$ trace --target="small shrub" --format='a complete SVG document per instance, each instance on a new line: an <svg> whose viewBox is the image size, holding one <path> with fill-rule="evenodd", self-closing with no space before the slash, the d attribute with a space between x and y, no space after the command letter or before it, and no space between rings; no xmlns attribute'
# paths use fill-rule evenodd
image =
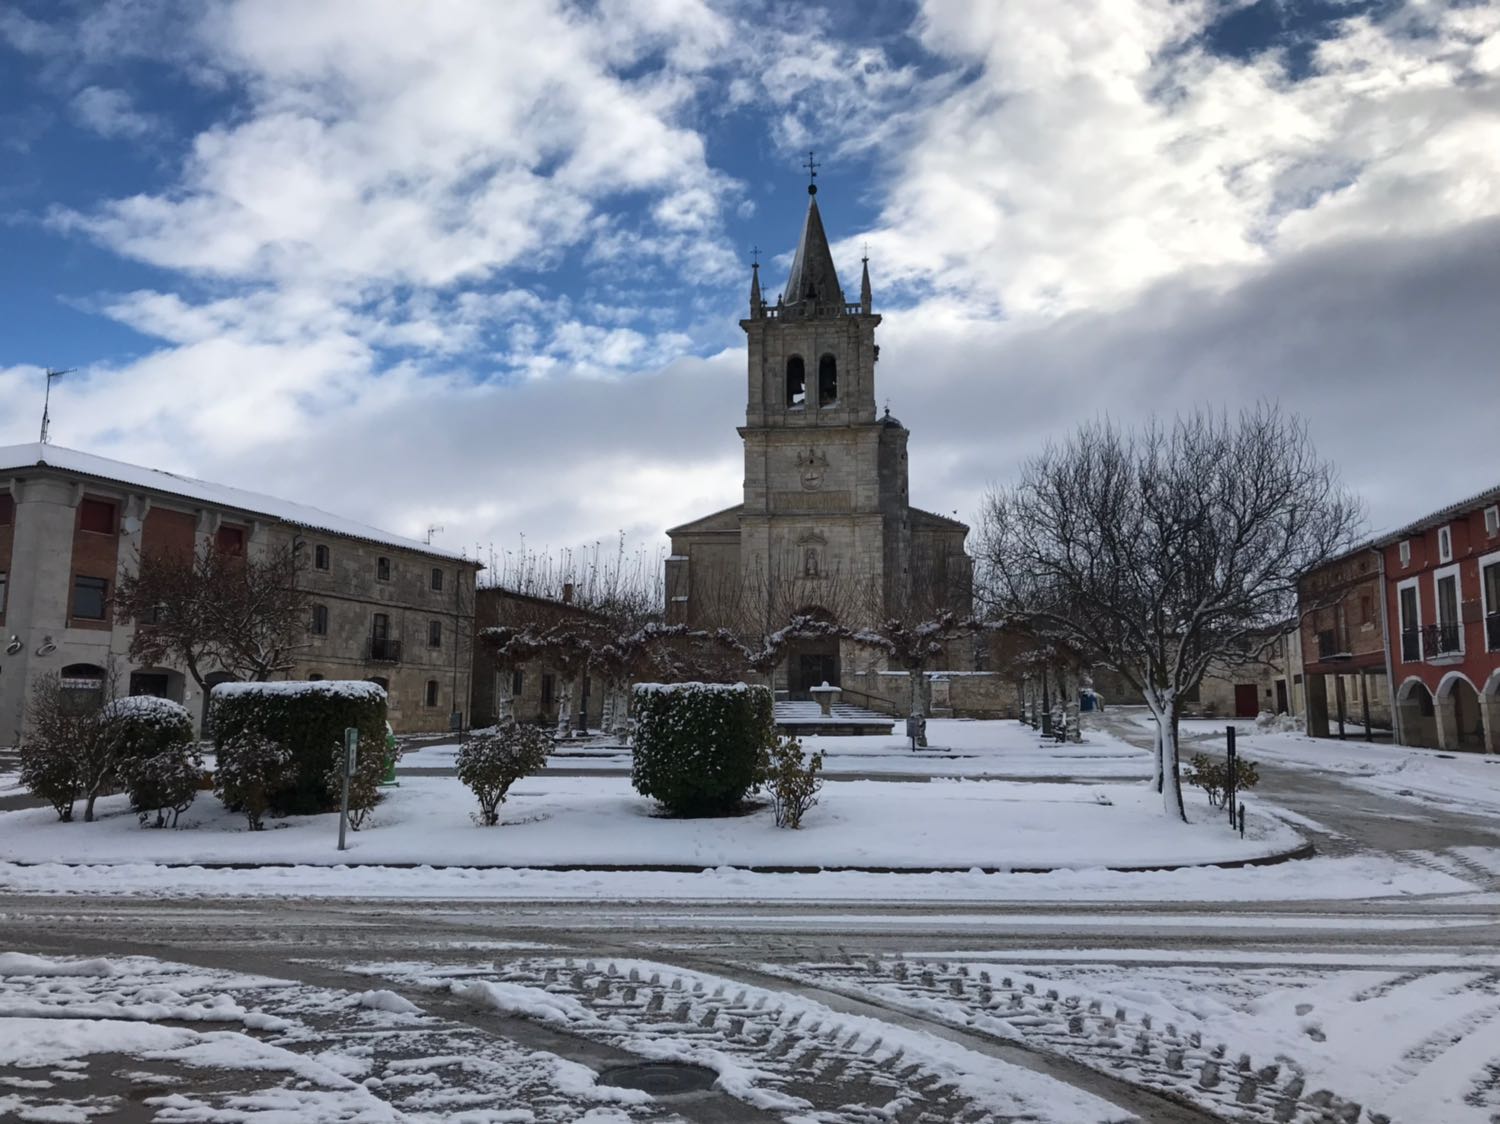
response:
<svg viewBox="0 0 1500 1124"><path fill-rule="evenodd" d="M817 795L823 784L820 774L824 757L820 751L807 758L797 738L782 738L766 750L761 767L762 782L772 795L777 827L798 829L806 812L817 803Z"/></svg>
<svg viewBox="0 0 1500 1124"><path fill-rule="evenodd" d="M278 785L282 783L293 758L288 748L255 731L241 731L219 743L215 780L215 792L230 810L245 812L251 831L262 830L264 814L273 807L271 798Z"/></svg>
<svg viewBox="0 0 1500 1124"><path fill-rule="evenodd" d="M121 762L119 771L142 827L155 815L154 828L168 827L167 813L171 811L170 826L175 828L181 813L191 805L196 797L202 777L202 758L190 744L176 749L170 749L150 757L136 757Z"/></svg>
<svg viewBox="0 0 1500 1124"><path fill-rule="evenodd" d="M388 751L385 736L377 743L369 743L361 736L356 761L356 768L349 780L349 823L352 829L360 830L371 812L382 798L380 786L385 773L385 759ZM337 801L340 797L345 756L345 749L341 739L336 748L335 760L326 781L329 790Z"/></svg>
<svg viewBox="0 0 1500 1124"><path fill-rule="evenodd" d="M113 746L103 734L100 718L101 699L95 698L82 703L63 689L59 675L49 674L35 682L28 700L26 733L19 750L21 783L35 796L50 804L64 823L72 820L77 799L85 800L84 821L93 821L95 801L114 781Z"/></svg>
<svg viewBox="0 0 1500 1124"><path fill-rule="evenodd" d="M674 815L711 816L731 813L757 781L764 754L775 743L772 695L766 687L738 685L686 683L667 685L644 684L636 687L633 699L637 721L631 782L639 793L657 799Z"/></svg>
<svg viewBox="0 0 1500 1124"><path fill-rule="evenodd" d="M165 827L169 810L174 828L181 813L191 804L197 792L202 763L194 748L192 719L181 705L166 699L147 696L133 696L115 699L100 711L101 734L110 742L119 781L125 786L143 827L154 813L156 828Z"/></svg>
<svg viewBox="0 0 1500 1124"><path fill-rule="evenodd" d="M367 747L375 757L385 740L386 698L383 688L369 682L327 680L222 684L213 689L211 714L216 749L242 733L253 732L286 747L289 754L282 775L272 779L268 794L270 810L278 814L307 814L338 810L340 795L338 780L345 728L358 728L361 747Z"/></svg>
<svg viewBox="0 0 1500 1124"><path fill-rule="evenodd" d="M1212 806L1222 809L1227 798L1228 774L1227 762L1217 760L1205 754L1194 754L1189 764L1187 779L1190 783L1204 790ZM1243 757L1237 757L1236 774L1236 790L1243 791L1254 788L1259 782L1258 770L1255 763Z"/></svg>
<svg viewBox="0 0 1500 1124"><path fill-rule="evenodd" d="M471 734L462 744L456 759L457 772L461 781L473 791L480 804L480 812L474 819L484 827L498 824L499 809L514 782L542 769L552 748L552 740L544 730L533 726L509 725Z"/></svg>

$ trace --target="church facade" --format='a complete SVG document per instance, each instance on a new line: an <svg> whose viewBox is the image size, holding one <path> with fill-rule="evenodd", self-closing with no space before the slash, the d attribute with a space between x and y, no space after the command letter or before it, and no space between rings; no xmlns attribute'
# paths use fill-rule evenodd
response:
<svg viewBox="0 0 1500 1124"><path fill-rule="evenodd" d="M964 551L966 524L911 506L908 494L908 431L894 416L877 411L878 314L873 311L868 261L864 261L858 301L848 301L836 272L813 187L785 289L773 304L762 298L758 263L752 271L748 317L740 322L748 341L746 422L739 430L744 452L743 503L668 530L672 552L664 567L668 621L772 632L798 612L861 628L889 618L925 620L938 608L969 612L972 563ZM797 699L818 683L868 688L884 663L861 645L814 640L795 647L772 685Z"/></svg>

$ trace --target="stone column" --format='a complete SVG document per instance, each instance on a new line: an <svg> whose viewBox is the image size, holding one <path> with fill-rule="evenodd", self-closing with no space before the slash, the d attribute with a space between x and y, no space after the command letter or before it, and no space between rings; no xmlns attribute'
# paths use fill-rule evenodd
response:
<svg viewBox="0 0 1500 1124"><path fill-rule="evenodd" d="M1500 672L1492 678L1491 683L1479 698L1480 712L1483 724L1485 750L1489 753L1500 753Z"/></svg>
<svg viewBox="0 0 1500 1124"><path fill-rule="evenodd" d="M1452 689L1434 698L1434 708L1437 731L1438 748L1456 752L1460 747L1460 735L1455 694Z"/></svg>
<svg viewBox="0 0 1500 1124"><path fill-rule="evenodd" d="M1330 736L1326 677L1319 673L1311 673L1304 676L1306 733L1312 738L1326 738Z"/></svg>

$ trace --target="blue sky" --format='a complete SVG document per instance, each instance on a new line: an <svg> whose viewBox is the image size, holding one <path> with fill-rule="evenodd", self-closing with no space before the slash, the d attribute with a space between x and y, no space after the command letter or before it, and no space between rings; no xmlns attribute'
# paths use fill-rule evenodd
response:
<svg viewBox="0 0 1500 1124"><path fill-rule="evenodd" d="M414 534L442 522L448 546L584 542L624 530L635 539L737 500L744 361L740 329L751 246L760 246L768 291L778 289L805 204L805 150L818 150L820 198L847 288L867 243L883 325L880 393L911 428L915 502L969 518L984 488L1078 421L1274 399L1300 412L1383 526L1494 483L1500 185L1500 11L1494 3L1150 0L822 5L646 0L464 2L423 9L381 0L118 0L73 4L29 0L0 8L0 281L0 443L34 439L44 365L79 367L56 390L56 442L285 495Z"/></svg>

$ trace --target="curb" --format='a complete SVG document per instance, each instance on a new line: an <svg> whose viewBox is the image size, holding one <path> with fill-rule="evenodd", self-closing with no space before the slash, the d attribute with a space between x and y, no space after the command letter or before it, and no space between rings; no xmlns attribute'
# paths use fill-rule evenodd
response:
<svg viewBox="0 0 1500 1124"><path fill-rule="evenodd" d="M310 868L320 870L353 869L515 871L625 873L704 873L720 870L765 874L863 873L901 875L960 874L1046 874L1098 869L1117 873L1138 873L1200 869L1233 869L1274 865L1313 858L1317 852L1310 841L1295 849L1264 856L1214 862L1130 866L1024 867L992 866L913 867L856 866L700 865L676 864L451 864L408 862L366 862L321 863L208 861L200 862L146 862L123 863L9 860L0 855L0 862L19 867L58 866L80 868L146 865L168 869L237 870Z"/></svg>

